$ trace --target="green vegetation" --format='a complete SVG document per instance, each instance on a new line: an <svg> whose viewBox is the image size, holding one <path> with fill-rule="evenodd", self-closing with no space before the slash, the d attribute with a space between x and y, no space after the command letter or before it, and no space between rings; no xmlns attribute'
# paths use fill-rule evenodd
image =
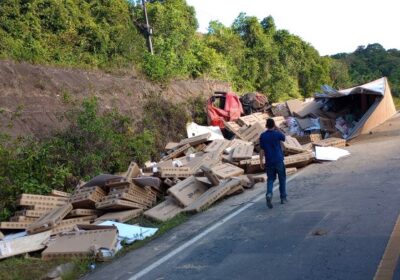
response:
<svg viewBox="0 0 400 280"><path fill-rule="evenodd" d="M350 81L354 84L362 84L381 77L386 76L390 82L392 93L397 96L400 96L400 51L395 49L385 50L380 44L376 43L374 44L369 44L367 47L363 46L359 46L356 51L350 54L341 53L333 56L336 59L345 63L349 70Z"/></svg>
<svg viewBox="0 0 400 280"><path fill-rule="evenodd" d="M147 52L143 26L144 20L139 1L115 0L111 1L95 0L70 0L66 1L44 0L25 1L21 0L3 0L0 6L0 57L39 63L105 69L105 70L135 67L153 81L166 82L174 78L206 78L230 81L238 91L258 91L270 94L272 101L292 97L310 96L323 83L341 83L337 70L340 66L331 58L321 57L315 49L299 37L291 34L285 30L277 30L273 19L270 15L261 21L256 18L240 14L231 27L226 27L218 22L211 22L208 34L196 34L197 24L194 8L187 5L185 0L158 0L149 1L148 8L149 19L154 31L153 39L155 55L151 55Z"/></svg>

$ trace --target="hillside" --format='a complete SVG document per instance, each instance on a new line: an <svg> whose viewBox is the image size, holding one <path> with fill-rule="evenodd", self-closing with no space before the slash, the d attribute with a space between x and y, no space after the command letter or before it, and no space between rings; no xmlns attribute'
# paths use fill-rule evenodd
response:
<svg viewBox="0 0 400 280"><path fill-rule="evenodd" d="M179 104L200 96L203 100L217 90L229 90L230 86L226 83L208 80L176 80L165 86L139 78L134 74L108 74L101 71L92 71L34 65L9 61L0 61L0 114L1 132L13 135L24 135L49 136L58 129L66 127L67 123L62 117L74 105L80 105L85 98L96 96L102 111L115 108L120 113L134 120L134 125L138 126L143 120L145 105L154 97L168 101L163 105L168 107L170 102L174 104ZM185 110L189 108L181 108Z"/></svg>
<svg viewBox="0 0 400 280"><path fill-rule="evenodd" d="M188 5L185 0L148 1L147 5L149 20L153 30L154 56L147 52L143 27L144 23L142 8L136 1L117 0L113 1L87 0L60 1L48 0L34 0L29 2L17 0L4 0L0 5L0 58L4 58L40 64L46 64L105 70L135 69L153 81L164 82L176 79L200 78L227 81L238 91L258 91L269 95L271 100L282 100L291 97L311 96L324 83L340 85L343 79L336 61L328 57L320 57L317 51L309 44L286 30L278 30L272 17L267 15L261 22L255 17L240 14L232 26L227 27L216 21L210 23L209 33L205 34L196 34L197 22L194 8Z"/></svg>

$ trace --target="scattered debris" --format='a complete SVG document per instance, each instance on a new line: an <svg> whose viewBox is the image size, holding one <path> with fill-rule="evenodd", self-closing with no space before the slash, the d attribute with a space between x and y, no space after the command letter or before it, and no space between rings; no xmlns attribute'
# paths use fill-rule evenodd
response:
<svg viewBox="0 0 400 280"><path fill-rule="evenodd" d="M50 231L46 231L41 233L14 238L6 240L0 241L0 259L2 259L21 254L26 253L33 252L41 250L45 248L45 242L49 241L50 235Z"/></svg>
<svg viewBox="0 0 400 280"><path fill-rule="evenodd" d="M58 236L53 241L49 243L47 248L42 253L42 259L47 260L61 258L82 257L95 256L97 260L102 260L109 255L114 256L117 251L118 245L118 231L116 227L108 229L94 230L70 232Z"/></svg>
<svg viewBox="0 0 400 280"><path fill-rule="evenodd" d="M363 130L362 125L371 127L370 119L376 116L369 111L378 110L381 106L379 102L390 103L391 96L386 79L374 83L384 84L383 89L369 85L345 91L337 91L323 87L324 93L306 101L295 100L269 105L267 99L260 98L257 94L251 94L242 100L246 102L245 110L253 114L241 116L243 110L239 100L234 94L222 93L208 101L208 112L211 122L218 127L199 126L193 123L187 126L189 138L175 140L166 145L164 154L158 162L146 162L142 168L132 161L126 171L117 175L103 174L77 186L71 194L55 190L48 195L23 194L17 199L18 210L9 222L0 222L0 229L5 233L21 231L17 234L0 235L0 258L28 252L43 250L42 255L43 260L61 257L93 256L100 260L107 260L113 257L119 248L119 240L124 240L128 243L154 234L158 229L122 224L142 215L155 221L164 222L182 213L196 213L204 210L225 197L242 193L251 188L257 183L267 181L266 175L260 164L259 136L265 131L265 120L272 116L277 125L286 135L286 140L282 145L285 156L284 160L287 175L294 174L299 169L317 160L335 160L350 153L340 148L346 147L346 140ZM361 104L368 105L360 109ZM51 242L44 243L51 237Z"/></svg>

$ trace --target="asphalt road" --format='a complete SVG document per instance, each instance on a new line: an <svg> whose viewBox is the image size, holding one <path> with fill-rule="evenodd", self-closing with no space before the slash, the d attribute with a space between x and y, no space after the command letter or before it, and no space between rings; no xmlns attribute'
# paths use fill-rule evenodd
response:
<svg viewBox="0 0 400 280"><path fill-rule="evenodd" d="M347 148L352 155L335 162L312 165L304 169L288 183L289 204L283 205L278 204L279 194L274 196L274 209L267 209L262 195L264 187L259 187L252 191L225 201L205 212L195 216L189 221L142 248L130 253L111 264L98 269L84 279L134 279L140 273L142 279L373 279L397 219L400 213L400 133L384 133L370 134L370 136ZM400 117L389 125L392 131L400 127ZM199 239L198 234L211 227L215 228ZM394 279L400 279L400 266L398 262ZM226 222L220 220L231 213L235 213ZM183 244L189 244L179 252L173 252Z"/></svg>

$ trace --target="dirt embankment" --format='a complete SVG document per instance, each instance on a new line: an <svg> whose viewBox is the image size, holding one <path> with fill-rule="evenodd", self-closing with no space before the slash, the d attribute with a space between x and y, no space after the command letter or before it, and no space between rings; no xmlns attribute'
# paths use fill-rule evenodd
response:
<svg viewBox="0 0 400 280"><path fill-rule="evenodd" d="M200 95L208 96L217 90L230 90L229 84L217 81L195 80L184 80L174 81L165 87L137 77L133 74L118 75L105 73L100 71L89 71L77 69L71 69L34 65L9 61L0 61L0 131L8 133L14 136L21 135L27 135L45 136L57 129L63 128L67 124L59 119L71 105L71 101L78 102L89 96L96 96L102 108L107 109L115 107L122 113L130 116L139 121L143 107L149 97L160 94L170 101L179 102Z"/></svg>

